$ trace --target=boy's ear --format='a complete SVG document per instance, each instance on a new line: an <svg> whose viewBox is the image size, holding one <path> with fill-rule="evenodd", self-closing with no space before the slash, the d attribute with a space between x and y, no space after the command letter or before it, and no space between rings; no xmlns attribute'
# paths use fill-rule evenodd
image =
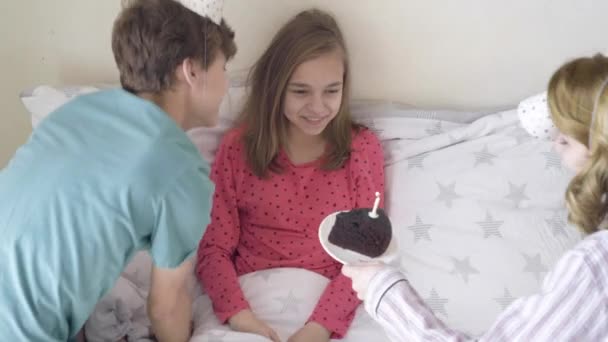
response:
<svg viewBox="0 0 608 342"><path fill-rule="evenodd" d="M194 60L190 58L186 58L176 69L176 77L179 81L183 81L187 83L191 86L193 85L197 77L201 77L203 75L199 75L200 71L196 68Z"/></svg>

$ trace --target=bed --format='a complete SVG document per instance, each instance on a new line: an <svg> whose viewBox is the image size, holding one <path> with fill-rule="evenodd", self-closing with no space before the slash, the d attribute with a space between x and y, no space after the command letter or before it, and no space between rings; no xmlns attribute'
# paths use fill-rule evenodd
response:
<svg viewBox="0 0 608 342"><path fill-rule="evenodd" d="M518 297L529 295L538 289L544 276L563 253L581 239L580 233L567 223L563 197L564 190L571 175L563 168L549 141L533 138L522 128L515 109L477 111L427 110L389 101L353 101L352 107L355 120L373 129L380 138L384 148L387 189L386 207L400 246L399 259L394 263L407 274L409 280L438 316L453 327L475 336L487 329L497 315ZM271 269L245 275L240 278L241 286L255 313L274 328L284 341L305 322L328 281L318 274L300 269ZM148 288L150 260L144 251L138 254L124 272L115 288L98 307L86 326L89 341L102 340L103 331L115 331L129 336L131 340L148 340L150 327L145 314L145 298ZM200 292L200 286L194 286L194 309L195 329L192 341L265 341L262 337L234 332L215 319L209 298ZM219 139L232 122L243 100L245 91L241 83L234 81L223 103L218 127L210 129L201 128L187 132L205 159L212 161ZM66 87L39 86L24 92L21 98L29 112L34 126L55 107L80 94L95 91L106 86ZM388 340L375 322L360 308L345 341L377 341Z"/></svg>

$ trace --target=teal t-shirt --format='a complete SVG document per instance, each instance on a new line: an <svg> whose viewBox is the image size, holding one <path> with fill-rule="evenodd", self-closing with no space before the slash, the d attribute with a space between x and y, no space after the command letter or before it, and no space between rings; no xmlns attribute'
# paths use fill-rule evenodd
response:
<svg viewBox="0 0 608 342"><path fill-rule="evenodd" d="M111 288L130 259L139 250L148 249L157 267L174 268L193 255L209 221L213 185L209 178L209 168L187 136L167 114L154 104L122 90L114 89L78 97L49 115L35 130L27 143L18 150L6 168L0 172L0 341L64 341L74 336L84 323L101 297Z"/></svg>

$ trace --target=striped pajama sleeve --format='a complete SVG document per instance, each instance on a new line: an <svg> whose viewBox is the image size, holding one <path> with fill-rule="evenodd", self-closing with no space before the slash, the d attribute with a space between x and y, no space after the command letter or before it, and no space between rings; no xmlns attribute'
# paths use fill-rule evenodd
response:
<svg viewBox="0 0 608 342"><path fill-rule="evenodd" d="M441 320L436 317L400 271L388 267L374 276L369 284L365 304L366 311L382 326L393 341L567 341L596 341L608 337L608 254L605 241L595 239L569 252L558 262L552 272L548 274L539 293L517 300L502 313L498 317L495 322L485 334L474 338L463 333L449 328Z"/></svg>

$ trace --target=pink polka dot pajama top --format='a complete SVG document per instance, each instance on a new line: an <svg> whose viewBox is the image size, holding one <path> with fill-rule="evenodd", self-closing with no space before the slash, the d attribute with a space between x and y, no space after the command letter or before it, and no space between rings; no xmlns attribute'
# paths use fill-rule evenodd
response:
<svg viewBox="0 0 608 342"><path fill-rule="evenodd" d="M320 160L294 166L283 150L278 153L277 160L283 169L281 173L269 172L269 177L261 179L254 175L247 163L242 145L240 129L227 132L218 150L212 169L211 177L216 185L210 223L199 247L196 271L205 291L209 295L218 318L222 323L240 311L249 307L238 282L237 276L260 270L283 267L303 268L321 274L331 280L309 319L322 325L331 331L333 338L340 338L344 336L360 303L352 289L350 280L341 274L341 264L334 260L323 250L318 238L318 228L321 221L332 212L362 207L372 207L377 190L384 199L383 152L378 138L369 130L364 128L358 131L353 130L352 151L350 158L339 170L321 170Z"/></svg>

